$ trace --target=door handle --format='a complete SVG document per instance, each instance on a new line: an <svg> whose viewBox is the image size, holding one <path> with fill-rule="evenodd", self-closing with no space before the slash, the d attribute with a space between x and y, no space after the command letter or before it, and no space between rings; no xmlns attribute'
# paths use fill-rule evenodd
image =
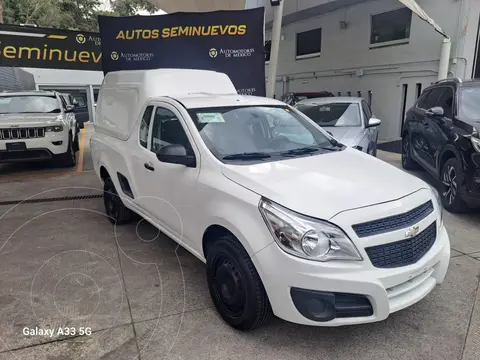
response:
<svg viewBox="0 0 480 360"><path fill-rule="evenodd" d="M149 170L152 171L154 171L155 170L152 164L150 163L144 163L144 167Z"/></svg>

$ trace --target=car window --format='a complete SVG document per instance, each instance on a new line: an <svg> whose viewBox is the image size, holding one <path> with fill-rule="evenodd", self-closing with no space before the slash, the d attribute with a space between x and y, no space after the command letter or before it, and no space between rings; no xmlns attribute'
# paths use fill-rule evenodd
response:
<svg viewBox="0 0 480 360"><path fill-rule="evenodd" d="M435 88L430 91L425 100L424 107L421 107L426 110L427 110L435 106L437 106L438 102L437 102L443 90L443 88Z"/></svg>
<svg viewBox="0 0 480 360"><path fill-rule="evenodd" d="M417 107L426 110L428 105L427 104L426 100L431 91L432 90L427 90L422 93L417 102Z"/></svg>
<svg viewBox="0 0 480 360"><path fill-rule="evenodd" d="M3 96L0 105L0 113L6 114L9 113L60 113L62 104L55 96L32 95L19 96L15 95L13 96Z"/></svg>
<svg viewBox="0 0 480 360"><path fill-rule="evenodd" d="M190 143L181 123L177 116L171 111L165 108L157 107L154 116L152 126L152 135L151 150L156 153L161 147L169 145L183 145L186 149L188 154L192 152Z"/></svg>
<svg viewBox="0 0 480 360"><path fill-rule="evenodd" d="M337 127L360 126L361 124L360 109L357 103L333 103L309 104L299 104L296 108L322 127Z"/></svg>
<svg viewBox="0 0 480 360"><path fill-rule="evenodd" d="M366 116L365 121L367 122L373 115L369 105L364 101L362 99L362 108L365 115Z"/></svg>
<svg viewBox="0 0 480 360"><path fill-rule="evenodd" d="M434 106L439 106L443 108L444 112L444 116L449 119L452 119L453 115L453 101L454 93L452 88L450 87L443 87L441 93Z"/></svg>
<svg viewBox="0 0 480 360"><path fill-rule="evenodd" d="M74 98L77 102L78 103L78 107L86 107L85 101L83 97L84 96L78 95L76 96L74 96Z"/></svg>
<svg viewBox="0 0 480 360"><path fill-rule="evenodd" d="M260 153L277 158L297 156L291 154L284 156L285 151L303 149L309 147L332 147L332 143L327 135L304 117L286 107L280 106L276 107L264 106L231 106L233 107L191 109L189 112L204 142L209 149L218 159L222 160L229 155L249 153Z"/></svg>
<svg viewBox="0 0 480 360"><path fill-rule="evenodd" d="M478 122L480 119L480 87L468 87L460 89L459 102L459 115L462 120L467 121Z"/></svg>
<svg viewBox="0 0 480 360"><path fill-rule="evenodd" d="M145 148L148 148L148 138L150 123L153 111L153 106L148 106L145 110L141 121L139 133L139 141L141 145Z"/></svg>

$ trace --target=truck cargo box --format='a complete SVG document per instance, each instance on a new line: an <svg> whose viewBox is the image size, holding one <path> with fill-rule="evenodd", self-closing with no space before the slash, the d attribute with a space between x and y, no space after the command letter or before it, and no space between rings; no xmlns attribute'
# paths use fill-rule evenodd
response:
<svg viewBox="0 0 480 360"><path fill-rule="evenodd" d="M96 131L110 135L123 140L127 139L136 123L140 118L142 109L147 101L152 98L167 96L173 97L195 93L224 94L237 94L236 89L230 79L226 74L213 71L184 69L156 69L151 70L116 71L106 74L98 97L96 113L94 124Z"/></svg>

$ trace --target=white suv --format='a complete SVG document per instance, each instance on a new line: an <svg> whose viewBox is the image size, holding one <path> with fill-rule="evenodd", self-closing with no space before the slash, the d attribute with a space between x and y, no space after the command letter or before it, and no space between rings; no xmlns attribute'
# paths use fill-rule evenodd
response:
<svg viewBox="0 0 480 360"><path fill-rule="evenodd" d="M279 317L295 323L320 326L335 326L378 321L420 300L445 279L450 257L450 243L442 218L442 209L434 190L424 182L382 161L339 143L306 116L285 104L272 99L238 95L227 75L208 71L170 70L115 71L106 75L99 96L95 126L96 132L90 140L95 171L104 183L105 210L113 223L120 224L130 220L132 211L139 214L206 263L206 274L212 299L222 318L233 327L245 330L259 326L272 312Z"/></svg>
<svg viewBox="0 0 480 360"><path fill-rule="evenodd" d="M37 91L30 92L0 93L0 163L5 163L27 161L38 161L53 160L54 164L63 167L73 167L76 163L76 152L78 148L78 131L72 106L68 106L62 98L55 92Z"/></svg>

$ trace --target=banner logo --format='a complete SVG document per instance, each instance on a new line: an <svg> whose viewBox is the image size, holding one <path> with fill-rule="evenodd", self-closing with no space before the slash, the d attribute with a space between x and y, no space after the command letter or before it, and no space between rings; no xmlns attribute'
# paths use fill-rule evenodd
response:
<svg viewBox="0 0 480 360"><path fill-rule="evenodd" d="M215 48L211 48L209 51L209 56L212 58L216 58L218 54L217 50Z"/></svg>
<svg viewBox="0 0 480 360"><path fill-rule="evenodd" d="M113 60L115 61L119 59L119 56L117 52L115 51L114 50L111 54L111 56L112 60Z"/></svg>
<svg viewBox="0 0 480 360"><path fill-rule="evenodd" d="M76 37L76 41L80 44L84 44L86 41L86 37L82 34L77 34Z"/></svg>
<svg viewBox="0 0 480 360"><path fill-rule="evenodd" d="M215 48L211 48L209 52L210 57L215 58L219 55L220 55L225 58L243 58L250 57L255 53L255 49L254 48L234 49L220 49L218 52Z"/></svg>

